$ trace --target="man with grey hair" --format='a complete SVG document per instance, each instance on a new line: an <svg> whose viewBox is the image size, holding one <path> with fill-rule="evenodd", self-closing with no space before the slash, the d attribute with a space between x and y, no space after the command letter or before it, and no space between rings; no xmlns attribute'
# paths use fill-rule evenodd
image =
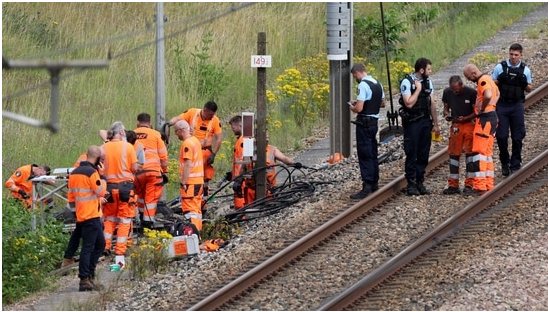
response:
<svg viewBox="0 0 548 312"><path fill-rule="evenodd" d="M103 208L104 218L104 233L106 245L105 249L110 252L114 231L116 230L115 264L125 265L125 255L127 248L128 239L130 239L133 220L135 216L134 173L139 169L139 165L136 155L134 147L126 141L125 126L119 121L115 121L109 129L107 137L109 141L104 144L105 156L103 173L107 182L107 190L111 195Z"/></svg>

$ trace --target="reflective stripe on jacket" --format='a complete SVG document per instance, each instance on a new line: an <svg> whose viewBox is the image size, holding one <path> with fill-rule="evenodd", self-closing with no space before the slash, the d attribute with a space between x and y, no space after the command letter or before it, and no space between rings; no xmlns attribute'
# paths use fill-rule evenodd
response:
<svg viewBox="0 0 548 312"><path fill-rule="evenodd" d="M100 199L106 194L106 181L101 179L97 169L88 161L80 162L80 166L74 169L69 176L68 187L68 202L71 207L75 207L77 222L82 222L90 219L102 217Z"/></svg>

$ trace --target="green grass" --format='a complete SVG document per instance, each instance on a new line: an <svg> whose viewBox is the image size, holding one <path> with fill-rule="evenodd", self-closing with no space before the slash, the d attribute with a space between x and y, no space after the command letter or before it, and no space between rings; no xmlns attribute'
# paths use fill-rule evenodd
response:
<svg viewBox="0 0 548 312"><path fill-rule="evenodd" d="M53 168L71 166L80 154L92 144L100 144L98 130L108 128L113 121L122 120L128 129L135 127L137 114L145 111L155 116L155 36L154 25L155 3L2 3L2 54L8 59L97 60L112 55L107 69L63 70L60 86L60 131L56 134L5 118L2 122L2 174L4 182L20 165L31 163L46 164ZM212 34L207 63L224 70L223 89L214 99L220 106L218 114L224 124L224 138L222 151L215 161L219 176L230 170L233 139L227 121L235 114L256 109L256 70L249 67L250 56L257 52L257 32L267 33L267 54L272 55L273 67L267 70L267 83L269 88L275 87L275 78L304 58L313 57L326 50L326 3L258 3L211 21L212 16L240 3L199 3L175 2L164 4L164 13L168 19L165 30L166 82L166 120L191 107L201 107L209 99L201 97L193 87L183 88L178 72L176 49L181 49L184 62L181 70L186 73L196 59L191 54L202 47L202 41L208 33ZM544 3L408 3L400 18L409 16L404 55L399 58L413 65L417 57L427 57L433 61L434 70L444 67L463 54ZM18 70L2 71L3 110L20 114L46 122L50 114L50 96L49 75L46 70ZM307 120L306 126L298 127L291 122L291 116L276 112L284 127L276 131L269 129L271 142L285 152L302 147L301 138L310 136L314 127L327 125L324 119ZM369 14L380 16L379 3L354 3L354 18ZM180 143L172 134L169 158L176 159ZM177 195L176 178L169 176L168 199ZM535 37L548 26L544 23L527 31L528 36ZM14 288L7 292L11 301L27 294L27 290L19 292ZM14 221L3 215L3 230ZM380 60L376 72L382 75L385 62ZM386 3L384 10L396 7L404 3ZM196 78L185 74L184 79L191 80ZM8 193L3 187L3 198Z"/></svg>

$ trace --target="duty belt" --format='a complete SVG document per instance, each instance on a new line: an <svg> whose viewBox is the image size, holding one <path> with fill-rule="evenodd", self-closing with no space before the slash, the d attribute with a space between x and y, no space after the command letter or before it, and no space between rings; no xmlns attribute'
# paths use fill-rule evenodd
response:
<svg viewBox="0 0 548 312"><path fill-rule="evenodd" d="M107 186L118 187L122 185L133 184L133 181L132 180L128 180L126 181L125 181L117 183L113 183L107 182Z"/></svg>
<svg viewBox="0 0 548 312"><path fill-rule="evenodd" d="M378 118L373 117L369 116L362 115L358 115L355 121L352 121L352 123L362 126L376 126L378 123Z"/></svg>
<svg viewBox="0 0 548 312"><path fill-rule="evenodd" d="M413 122L418 120L424 117L425 117L427 116L423 113L422 113L418 115L410 118L408 121L409 122Z"/></svg>

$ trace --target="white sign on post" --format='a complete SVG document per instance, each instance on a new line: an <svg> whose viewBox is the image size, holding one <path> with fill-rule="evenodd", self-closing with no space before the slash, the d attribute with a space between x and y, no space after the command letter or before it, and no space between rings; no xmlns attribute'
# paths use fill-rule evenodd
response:
<svg viewBox="0 0 548 312"><path fill-rule="evenodd" d="M254 68L269 68L272 66L271 55L252 55L251 58L251 67Z"/></svg>

